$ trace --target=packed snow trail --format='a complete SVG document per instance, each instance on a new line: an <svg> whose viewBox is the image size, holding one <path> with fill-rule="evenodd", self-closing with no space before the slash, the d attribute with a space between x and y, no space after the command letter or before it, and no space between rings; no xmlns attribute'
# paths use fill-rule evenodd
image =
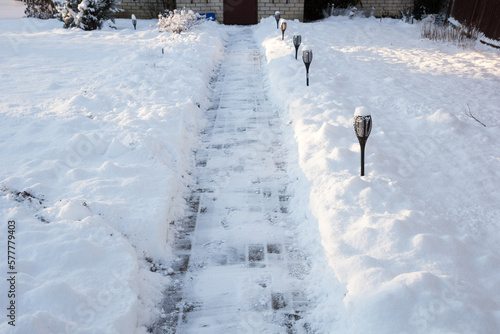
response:
<svg viewBox="0 0 500 334"><path fill-rule="evenodd" d="M162 319L153 333L306 333L308 326L302 314L307 304L301 288L309 267L306 257L294 244L293 234L288 231L287 222L288 202L285 152L280 141L281 135L279 115L266 96L266 83L261 66L262 58L250 28L235 27L230 28L225 57L214 85L214 107L208 111L209 124L204 135L204 147L197 154L198 185L191 199L192 216L186 218L179 227L175 246L177 261L173 276L176 282L168 292L163 307Z"/></svg>

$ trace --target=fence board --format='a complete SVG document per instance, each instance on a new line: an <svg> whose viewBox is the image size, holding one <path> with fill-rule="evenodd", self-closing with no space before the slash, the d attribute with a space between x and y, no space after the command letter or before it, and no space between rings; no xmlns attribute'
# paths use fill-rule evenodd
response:
<svg viewBox="0 0 500 334"><path fill-rule="evenodd" d="M500 0L453 0L452 6L452 17L453 17L463 24L467 25L471 25L478 28L487 37L496 40L500 40Z"/></svg>

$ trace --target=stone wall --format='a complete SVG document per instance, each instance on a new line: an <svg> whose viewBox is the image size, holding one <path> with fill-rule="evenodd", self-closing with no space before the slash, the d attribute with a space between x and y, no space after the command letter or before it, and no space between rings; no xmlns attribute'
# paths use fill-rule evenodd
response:
<svg viewBox="0 0 500 334"><path fill-rule="evenodd" d="M384 15L385 16L389 15L390 16L397 16L397 17L401 16L401 11L409 8L413 8L413 4L414 0L362 0L361 2L363 6L358 6L358 9L362 9L367 10L371 9L373 6L375 9L375 16L379 17Z"/></svg>

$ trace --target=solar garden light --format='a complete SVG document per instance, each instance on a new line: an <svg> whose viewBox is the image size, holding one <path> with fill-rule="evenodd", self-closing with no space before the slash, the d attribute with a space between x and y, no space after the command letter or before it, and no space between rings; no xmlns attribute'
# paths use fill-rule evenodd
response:
<svg viewBox="0 0 500 334"><path fill-rule="evenodd" d="M136 17L133 13L131 16L133 27L134 25L134 30L136 30L136 27L137 21Z"/></svg>
<svg viewBox="0 0 500 334"><path fill-rule="evenodd" d="M277 29L279 29L279 28L280 12L278 11L276 11L274 17L275 15L275 17L277 24Z"/></svg>
<svg viewBox="0 0 500 334"><path fill-rule="evenodd" d="M293 43L295 47L296 51L296 58L295 56L296 60L298 55L298 50L301 43L301 35L294 35L293 38Z"/></svg>
<svg viewBox="0 0 500 334"><path fill-rule="evenodd" d="M366 142L370 134L372 126L372 119L369 111L365 106L359 107L355 109L354 120L354 129L357 137L360 144L361 150L361 176L364 176L364 158L365 148Z"/></svg>
<svg viewBox="0 0 500 334"><path fill-rule="evenodd" d="M306 67L306 83L308 87L309 85L309 67L312 61L313 55L311 50L303 50L303 60Z"/></svg>
<svg viewBox="0 0 500 334"><path fill-rule="evenodd" d="M281 25L282 36L282 40L284 40L284 35L287 25L286 21L284 20L282 20Z"/></svg>

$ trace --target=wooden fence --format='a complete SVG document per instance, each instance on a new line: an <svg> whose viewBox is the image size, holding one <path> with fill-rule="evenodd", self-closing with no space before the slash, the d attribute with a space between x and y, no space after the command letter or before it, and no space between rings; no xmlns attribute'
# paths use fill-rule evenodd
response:
<svg viewBox="0 0 500 334"><path fill-rule="evenodd" d="M467 25L471 25L479 29L487 37L494 40L500 40L500 0L450 0L450 5L449 9L451 13L451 16L463 24Z"/></svg>

